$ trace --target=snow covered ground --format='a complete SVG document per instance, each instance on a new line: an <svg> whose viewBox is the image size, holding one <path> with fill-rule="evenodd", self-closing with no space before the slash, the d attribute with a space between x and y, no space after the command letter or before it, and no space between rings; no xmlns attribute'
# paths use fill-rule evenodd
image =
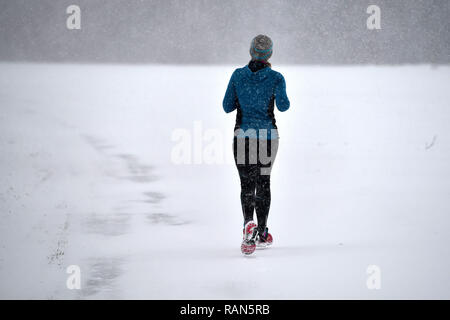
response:
<svg viewBox="0 0 450 320"><path fill-rule="evenodd" d="M234 116L223 113L221 103L233 66L148 66L0 64L0 298L47 299L143 298L154 299L309 299L450 298L450 102L450 67L412 66L317 67L295 66L273 66L285 75L292 108L285 113L276 113L281 139L272 177L272 205L268 223L275 240L273 248L258 251L252 257L243 257L240 252L242 229L238 174L232 162L231 145ZM191 163L178 163L173 151L180 146L179 133L191 134ZM81 290L68 290L66 267L77 264L81 271ZM381 272L381 288L376 290L366 287L368 265L377 265ZM206 154L214 147L221 151L213 164Z"/></svg>

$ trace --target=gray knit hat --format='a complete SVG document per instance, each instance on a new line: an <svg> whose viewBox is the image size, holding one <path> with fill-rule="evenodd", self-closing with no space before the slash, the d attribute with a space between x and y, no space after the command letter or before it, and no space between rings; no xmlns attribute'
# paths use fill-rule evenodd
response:
<svg viewBox="0 0 450 320"><path fill-rule="evenodd" d="M273 43L271 39L268 36L260 34L254 38L253 39L251 43L250 52L250 54L253 60L266 61L271 57L272 53L272 49Z"/></svg>

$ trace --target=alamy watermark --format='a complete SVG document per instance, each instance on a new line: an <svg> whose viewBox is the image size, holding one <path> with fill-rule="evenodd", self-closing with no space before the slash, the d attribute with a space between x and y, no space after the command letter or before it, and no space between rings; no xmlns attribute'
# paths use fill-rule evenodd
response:
<svg viewBox="0 0 450 320"><path fill-rule="evenodd" d="M79 6L77 5L71 5L66 8L66 13L69 14L66 21L66 25L67 29L72 30L80 30L81 28L81 10Z"/></svg>
<svg viewBox="0 0 450 320"><path fill-rule="evenodd" d="M381 10L379 6L375 5L371 5L366 9L367 14L371 15L367 18L366 23L367 29L372 30L377 30L381 29Z"/></svg>
<svg viewBox="0 0 450 320"><path fill-rule="evenodd" d="M66 287L70 290L75 290L73 289L80 290L81 288L81 268L77 265L71 265L67 267L66 272L69 275L66 281Z"/></svg>
<svg viewBox="0 0 450 320"><path fill-rule="evenodd" d="M172 147L170 158L172 163L178 165L203 164L218 164L233 163L232 157L224 157L229 152L233 151L237 165L254 164L259 164L266 167L267 170L261 170L261 174L269 174L270 168L277 150L278 144L278 131L275 129L262 129L258 130L252 129L245 130L241 129L237 129L234 134L236 145L229 139L229 135L217 129L203 129L202 121L194 121L192 130L183 128L178 128L172 131L171 141L175 143ZM268 138L272 138L269 143Z"/></svg>
<svg viewBox="0 0 450 320"><path fill-rule="evenodd" d="M366 273L369 275L366 281L366 285L369 290L377 290L381 289L381 269L379 266L375 265L369 265L366 270Z"/></svg>

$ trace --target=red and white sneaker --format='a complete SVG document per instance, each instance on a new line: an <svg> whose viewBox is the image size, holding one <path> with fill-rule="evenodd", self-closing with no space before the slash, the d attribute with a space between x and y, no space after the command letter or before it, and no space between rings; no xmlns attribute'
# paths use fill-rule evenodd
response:
<svg viewBox="0 0 450 320"><path fill-rule="evenodd" d="M257 226L255 222L251 221L248 221L244 227L244 230L243 241L241 245L241 252L246 255L250 255L251 254L255 251L256 247L255 241L257 236Z"/></svg>
<svg viewBox="0 0 450 320"><path fill-rule="evenodd" d="M272 235L268 232L268 228L266 227L263 233L258 233L258 235L256 238L256 242L255 240L256 247L260 248L264 248L269 246L272 245L273 241L273 239Z"/></svg>

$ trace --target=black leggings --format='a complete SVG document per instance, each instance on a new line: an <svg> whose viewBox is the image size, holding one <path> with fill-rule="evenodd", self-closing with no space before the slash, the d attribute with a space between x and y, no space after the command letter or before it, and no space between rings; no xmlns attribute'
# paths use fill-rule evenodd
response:
<svg viewBox="0 0 450 320"><path fill-rule="evenodd" d="M258 227L259 232L263 232L266 227L271 200L270 181L270 175L272 166L275 159L278 148L278 139L264 140L234 137L233 146L235 162L239 173L241 184L241 202L244 218L244 224L252 220L256 208Z"/></svg>

